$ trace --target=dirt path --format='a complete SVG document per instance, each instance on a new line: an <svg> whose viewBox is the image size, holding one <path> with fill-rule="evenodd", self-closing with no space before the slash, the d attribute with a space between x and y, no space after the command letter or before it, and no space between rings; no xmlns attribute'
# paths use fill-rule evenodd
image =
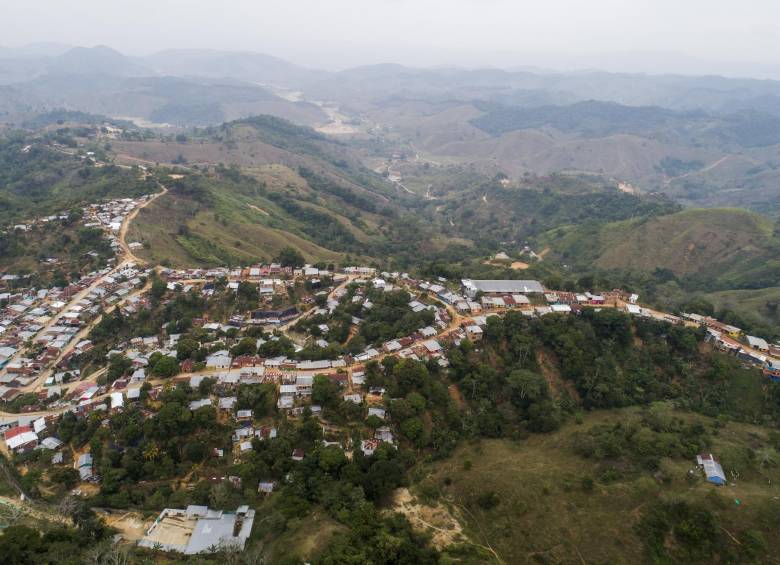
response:
<svg viewBox="0 0 780 565"><path fill-rule="evenodd" d="M254 205L248 203L248 207L253 210L258 212L266 216L270 216L270 214L266 211Z"/></svg>
<svg viewBox="0 0 780 565"><path fill-rule="evenodd" d="M144 537L147 529L151 524L152 520L144 520L142 515L138 512L116 512L104 509L95 509L96 513L103 521L107 525L118 530L124 540L134 542Z"/></svg>
<svg viewBox="0 0 780 565"><path fill-rule="evenodd" d="M692 175L709 172L731 158L735 158L746 159L750 162L755 164L756 161L739 155L727 154L701 169L686 172L684 174L668 178L664 181L664 185L667 186L674 182L688 177Z"/></svg>
<svg viewBox="0 0 780 565"><path fill-rule="evenodd" d="M311 316L317 308L312 308L305 312L300 316L284 324L280 325L278 329L283 332L286 332L299 321ZM345 281L336 286L328 295L328 300L335 298L335 293L339 290L344 288L355 279L360 277L356 275L348 275Z"/></svg>
<svg viewBox="0 0 780 565"><path fill-rule="evenodd" d="M118 237L119 241L124 257L122 264L133 262L146 265L146 261L136 257L126 242L126 236L131 223L142 209L148 206L159 198L167 193L168 189L164 185L160 184L162 190L148 199L147 201L132 210L125 219L120 229Z"/></svg>
<svg viewBox="0 0 780 565"><path fill-rule="evenodd" d="M151 281L148 281L143 287L130 294L115 304L105 309L82 328L72 338L46 370L41 372L41 374L35 382L43 383L53 372L59 362L74 349L79 342L85 339L96 325L99 324L104 316L111 313L117 308L121 307L132 299L148 291L151 287ZM80 383L85 381L76 381Z"/></svg>
<svg viewBox="0 0 780 565"><path fill-rule="evenodd" d="M168 189L160 184L162 191L150 197L147 201L133 209L125 218L119 231L118 238L122 252L121 259L114 268L110 269L107 273L97 278L71 298L66 305L41 328L32 339L43 335L60 321L69 310L104 282L105 278L113 275L131 263L138 263L142 264L146 262L136 257L129 248L126 241L126 235L130 225L141 209L147 206L163 195L167 193ZM26 391L35 390L41 387L45 380L52 371L57 362L62 359L65 353L71 351L77 342L75 335L57 358L55 362L50 364L49 368L41 373L33 382L22 388ZM8 361L11 363L21 358L27 352L22 348ZM95 320L99 321L100 315L88 326L94 328ZM6 375L7 369L0 370L0 375ZM82 335L84 331L80 331L77 335ZM137 294L128 295L126 299Z"/></svg>
<svg viewBox="0 0 780 565"><path fill-rule="evenodd" d="M393 510L405 515L414 529L418 531L431 534L431 542L433 546L440 550L452 545L466 540L461 524L449 511L444 505L438 503L434 506L422 505L412 496L408 489L402 488L396 491L393 500Z"/></svg>

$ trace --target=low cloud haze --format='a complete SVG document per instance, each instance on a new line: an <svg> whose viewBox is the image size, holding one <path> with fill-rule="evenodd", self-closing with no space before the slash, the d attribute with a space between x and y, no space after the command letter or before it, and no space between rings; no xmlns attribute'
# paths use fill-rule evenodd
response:
<svg viewBox="0 0 780 565"><path fill-rule="evenodd" d="M73 2L50 0L12 4L5 0L0 21L0 45L17 46L41 42L91 46L104 43L129 54L142 55L169 48L204 48L260 51L305 65L332 69L387 61L418 66L448 65L510 67L534 66L561 69L598 68L617 71L704 73L764 77L779 75L776 55L780 49L780 36L777 32L780 4L770 0L673 0L557 0L541 3L501 0L293 0L278 2L247 0L202 1L198 0L80 0Z"/></svg>

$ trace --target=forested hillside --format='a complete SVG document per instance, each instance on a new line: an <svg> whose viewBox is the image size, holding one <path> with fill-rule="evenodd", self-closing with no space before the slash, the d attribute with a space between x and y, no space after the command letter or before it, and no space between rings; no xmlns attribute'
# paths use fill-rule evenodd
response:
<svg viewBox="0 0 780 565"><path fill-rule="evenodd" d="M158 191L153 182L145 180L137 170L112 166L97 166L76 154L73 131L61 129L42 139L20 133L0 136L0 224L5 225L63 211L105 198L140 196ZM50 142L73 144L74 149L58 151L51 147Z"/></svg>

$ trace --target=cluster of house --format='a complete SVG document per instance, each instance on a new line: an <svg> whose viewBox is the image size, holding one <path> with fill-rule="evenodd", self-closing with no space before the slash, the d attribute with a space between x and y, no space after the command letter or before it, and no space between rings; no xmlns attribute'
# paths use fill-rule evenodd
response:
<svg viewBox="0 0 780 565"><path fill-rule="evenodd" d="M189 269L162 269L161 274L171 281L201 280L214 281L220 279L224 279L232 281L251 281L261 283L266 279L287 281L293 279L305 279L312 280L331 276L336 282L340 282L350 275L357 275L356 269L372 273L377 271L372 268L345 267L341 273L308 265L298 268L286 266L276 263L231 268L221 267L206 269L193 268Z"/></svg>
<svg viewBox="0 0 780 565"><path fill-rule="evenodd" d="M62 212L60 213L36 218L26 222L9 226L4 232L5 234L9 231L18 231L25 232L30 231L39 226L44 226L52 222L67 220L70 215L66 212Z"/></svg>
<svg viewBox="0 0 780 565"><path fill-rule="evenodd" d="M52 452L52 464L63 464L63 454L61 450L64 443L54 435L54 425L59 416L53 415L34 415L20 414L18 415L7 415L0 418L0 429L7 451L15 454L24 453L29 451L46 449Z"/></svg>
<svg viewBox="0 0 780 565"><path fill-rule="evenodd" d="M729 335L725 335L714 329L708 327L705 339L721 351L731 354L748 364L762 369L765 375L774 380L780 381L780 347L772 346L770 355L770 346L764 339L751 336L746 336L747 345Z"/></svg>
<svg viewBox="0 0 780 565"><path fill-rule="evenodd" d="M780 382L780 344L770 344L764 338L745 334L742 329L732 325L726 324L712 317L691 313L683 313L682 317L705 328L707 332L705 340L721 351L731 354L751 365L762 369L764 376Z"/></svg>
<svg viewBox="0 0 780 565"><path fill-rule="evenodd" d="M530 280L481 280L463 279L461 283L460 292L453 292L441 284L421 281L416 284L419 289L431 293L444 302L453 306L462 315L476 315L486 312L498 312L508 309L518 309L528 316L540 316L550 313L568 313L575 312L582 306L599 306L624 294L616 291L602 295L588 293L554 292L546 291L540 281Z"/></svg>
<svg viewBox="0 0 780 565"><path fill-rule="evenodd" d="M36 379L41 372L55 364L65 366L70 357L89 350L92 346L91 342L78 338L82 328L107 308L129 298L133 289L141 285L143 276L147 274L130 264L111 275L108 269L90 275L64 288L26 289L2 292L0 298L5 307L0 310L0 399L9 401L19 394L18 388L26 386ZM122 307L132 311L140 306L134 302L144 301L142 297L135 297ZM94 284L100 278L100 284Z"/></svg>
<svg viewBox="0 0 780 565"><path fill-rule="evenodd" d="M134 199L129 198L115 199L107 202L92 204L83 208L83 218L85 223L85 227L92 227L101 228L108 232L113 247L118 250L120 244L117 236L121 229L122 225L127 217L134 209L148 200L152 195L147 195L142 197Z"/></svg>
<svg viewBox="0 0 780 565"><path fill-rule="evenodd" d="M82 220L84 227L93 228L100 228L104 230L113 250L118 253L120 249L119 234L122 224L131 211L149 199L149 195L134 199L128 198L117 199L106 202L91 204L83 208ZM7 231L19 231L26 232L53 222L66 220L70 217L69 212L65 211L55 214L41 217L8 227ZM56 259L46 259L45 262L51 263L56 262ZM98 255L93 250L88 255Z"/></svg>
<svg viewBox="0 0 780 565"><path fill-rule="evenodd" d="M340 386L342 400L356 405L364 406L364 414L366 419L373 417L383 421L387 418L384 403L385 389L381 387L365 387L365 372L361 369L354 370L350 380L344 372L328 373L323 375ZM311 411L312 415L317 416L321 413L321 406L309 402L313 387L314 375L297 374L282 377L279 392L277 407L293 415L299 415L307 406ZM375 429L373 438L361 440L360 448L364 455L371 456L383 442L395 446L396 441L390 426L382 425ZM346 450L350 445L337 441L322 440L325 445L335 445ZM297 448L292 455L293 460L300 461L305 457L305 453ZM326 434L330 431L338 432L338 430L331 430L323 423L323 430ZM272 428L269 432L275 436L276 430ZM264 429L261 437L267 437ZM245 448L251 449L251 444Z"/></svg>

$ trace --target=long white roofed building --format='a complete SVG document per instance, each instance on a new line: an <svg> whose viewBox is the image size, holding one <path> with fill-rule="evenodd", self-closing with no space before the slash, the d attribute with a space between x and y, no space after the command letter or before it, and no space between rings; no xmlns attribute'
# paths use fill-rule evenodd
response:
<svg viewBox="0 0 780 565"><path fill-rule="evenodd" d="M462 279L462 283L464 291L468 296L472 298L479 292L486 294L498 294L503 295L544 293L544 289L541 283L535 280L482 280Z"/></svg>

